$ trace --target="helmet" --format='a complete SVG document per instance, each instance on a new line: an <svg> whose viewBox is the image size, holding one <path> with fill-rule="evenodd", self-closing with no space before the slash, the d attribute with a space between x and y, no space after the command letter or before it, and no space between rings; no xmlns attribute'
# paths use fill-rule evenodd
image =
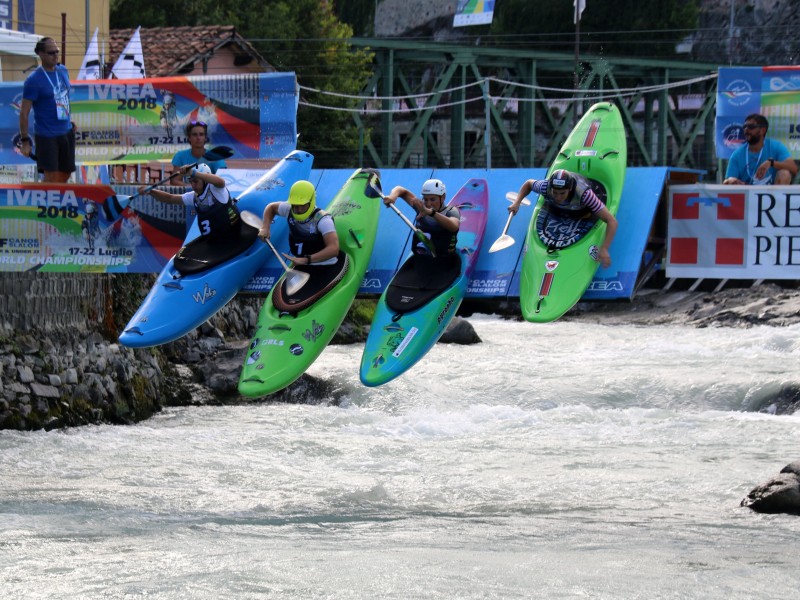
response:
<svg viewBox="0 0 800 600"><path fill-rule="evenodd" d="M562 169L558 169L552 173L548 180L548 191L553 190L567 190L570 192L574 191L577 183L575 176L569 171Z"/></svg>
<svg viewBox="0 0 800 600"><path fill-rule="evenodd" d="M95 203L93 202L87 202L85 208L85 213L88 215L93 214L97 212L97 208Z"/></svg>
<svg viewBox="0 0 800 600"><path fill-rule="evenodd" d="M196 172L209 174L213 173L209 165L204 163L201 163L197 164L193 171L193 173L198 173Z"/></svg>
<svg viewBox="0 0 800 600"><path fill-rule="evenodd" d="M446 194L446 189L444 184L441 180L437 179L429 179L423 184L422 189L422 195L436 195L441 196Z"/></svg>
<svg viewBox="0 0 800 600"><path fill-rule="evenodd" d="M304 180L299 180L293 184L290 190L288 201L289 205L298 206L309 204L308 210L301 214L293 213L296 219L303 221L309 218L309 217L316 207L315 201L316 197L315 188L311 182Z"/></svg>

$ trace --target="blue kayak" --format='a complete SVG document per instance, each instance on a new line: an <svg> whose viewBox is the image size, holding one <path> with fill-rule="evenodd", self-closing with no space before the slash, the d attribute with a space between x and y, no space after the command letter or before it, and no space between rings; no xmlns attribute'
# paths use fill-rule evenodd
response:
<svg viewBox="0 0 800 600"><path fill-rule="evenodd" d="M183 248L167 263L147 296L119 337L119 342L128 347L148 347L166 343L180 338L205 322L230 301L248 282L271 255L269 247L257 239L257 229L242 222L241 235L235 239L206 244L201 238L196 218L185 239ZM248 210L260 216L268 203L286 199L290 187L296 181L309 178L313 161L313 155L302 151L294 151L277 163L239 197L237 205L241 211ZM276 223L274 227L285 227L285 223Z"/></svg>

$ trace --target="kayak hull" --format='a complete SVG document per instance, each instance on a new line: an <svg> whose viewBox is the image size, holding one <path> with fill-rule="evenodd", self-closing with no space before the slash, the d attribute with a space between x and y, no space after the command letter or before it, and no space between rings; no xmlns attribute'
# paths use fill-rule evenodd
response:
<svg viewBox="0 0 800 600"><path fill-rule="evenodd" d="M360 368L360 378L363 384L371 387L382 385L402 375L424 357L441 337L462 303L482 243L488 215L488 185L485 179L470 179L454 196L449 204L458 206L462 214L457 246L461 260L460 274L451 285L424 305L413 311L398 313L391 309L387 302L387 294L391 283L380 297L362 356Z"/></svg>

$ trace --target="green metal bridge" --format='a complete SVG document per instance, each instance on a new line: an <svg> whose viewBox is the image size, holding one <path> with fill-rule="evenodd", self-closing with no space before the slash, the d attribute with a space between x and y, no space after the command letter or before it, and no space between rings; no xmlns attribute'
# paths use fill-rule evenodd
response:
<svg viewBox="0 0 800 600"><path fill-rule="evenodd" d="M375 55L373 75L359 96L353 116L363 139L361 163L383 168L439 167L444 168L517 168L549 165L582 111L596 101L613 101L620 107L627 132L629 166L667 166L714 171L717 167L714 152L714 124L718 66L687 61L666 61L517 50L427 42L421 43L380 39L351 39L354 47L370 49ZM691 99L691 106L684 106L684 99Z"/></svg>

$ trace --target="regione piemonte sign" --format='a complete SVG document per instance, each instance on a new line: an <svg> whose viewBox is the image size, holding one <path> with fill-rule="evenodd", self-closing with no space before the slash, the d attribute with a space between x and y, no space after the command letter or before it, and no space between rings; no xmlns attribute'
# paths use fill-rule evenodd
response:
<svg viewBox="0 0 800 600"><path fill-rule="evenodd" d="M800 279L800 189L796 186L734 186L695 184L670 186L666 276L672 278L752 279Z"/></svg>

